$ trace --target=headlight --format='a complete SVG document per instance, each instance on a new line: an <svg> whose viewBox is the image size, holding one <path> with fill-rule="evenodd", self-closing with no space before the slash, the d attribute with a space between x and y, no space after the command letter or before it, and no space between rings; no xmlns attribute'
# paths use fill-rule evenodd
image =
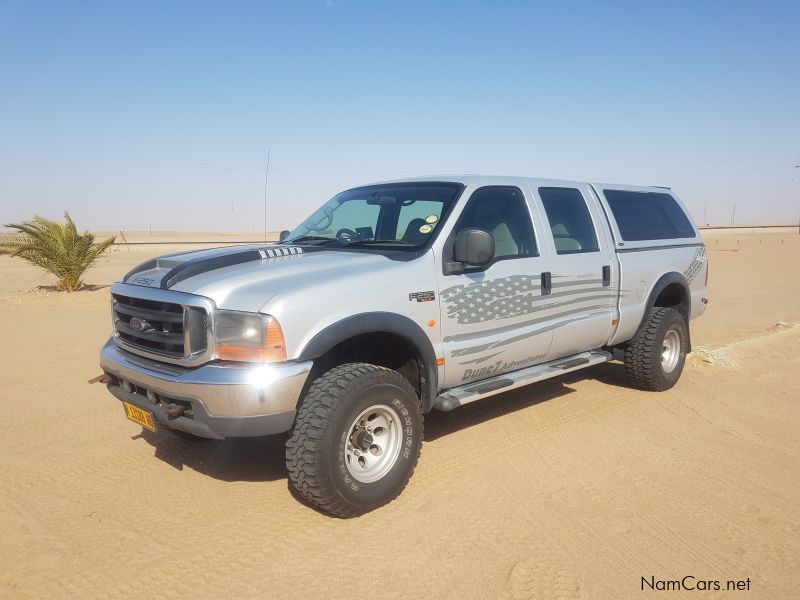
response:
<svg viewBox="0 0 800 600"><path fill-rule="evenodd" d="M221 310L216 312L215 331L216 353L217 358L224 360L259 362L276 362L286 360L286 349L283 333L280 325L274 317L260 314Z"/></svg>

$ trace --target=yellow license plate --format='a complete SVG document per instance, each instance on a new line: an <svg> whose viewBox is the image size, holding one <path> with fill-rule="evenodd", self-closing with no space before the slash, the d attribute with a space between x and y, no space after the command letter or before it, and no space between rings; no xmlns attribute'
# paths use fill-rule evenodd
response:
<svg viewBox="0 0 800 600"><path fill-rule="evenodd" d="M128 419L139 424L149 430L155 432L155 423L152 414L133 405L123 401L124 408Z"/></svg>

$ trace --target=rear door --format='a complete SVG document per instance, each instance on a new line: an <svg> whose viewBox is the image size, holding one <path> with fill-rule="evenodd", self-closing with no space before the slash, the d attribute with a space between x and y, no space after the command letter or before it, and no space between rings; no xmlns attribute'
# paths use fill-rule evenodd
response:
<svg viewBox="0 0 800 600"><path fill-rule="evenodd" d="M605 223L605 216L587 184L566 184L562 186L554 185L533 185L533 192L548 232L542 242L548 244L552 253L550 278L552 306L559 307L561 318L554 329L554 337L549 356L553 359L600 347L608 340L617 311L618 277L610 233Z"/></svg>

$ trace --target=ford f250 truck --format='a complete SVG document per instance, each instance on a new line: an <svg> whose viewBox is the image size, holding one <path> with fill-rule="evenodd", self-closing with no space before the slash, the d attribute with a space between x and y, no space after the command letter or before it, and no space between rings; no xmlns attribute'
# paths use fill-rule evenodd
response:
<svg viewBox="0 0 800 600"><path fill-rule="evenodd" d="M122 403L128 417L150 430L161 427L213 439L287 433L286 458L289 479L300 495L322 510L342 518L361 514L393 500L408 483L420 455L424 415L433 410L447 411L531 383L622 357L631 382L644 390L664 391L676 384L690 348L689 321L704 312L707 267L705 246L683 205L671 189L509 177L452 176L403 180L358 187L336 195L278 243L175 253L142 263L112 286L113 335L101 352L103 380Z"/></svg>

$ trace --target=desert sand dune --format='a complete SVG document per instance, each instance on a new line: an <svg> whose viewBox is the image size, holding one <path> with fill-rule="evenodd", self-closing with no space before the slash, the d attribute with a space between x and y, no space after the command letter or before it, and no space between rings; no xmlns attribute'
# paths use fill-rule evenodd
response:
<svg viewBox="0 0 800 600"><path fill-rule="evenodd" d="M674 580L686 576L719 581L751 579L745 598L796 598L800 587L800 301L800 237L794 228L729 232L705 231L710 257L709 306L703 318L693 322L692 341L698 348L677 387L660 395L627 388L622 366L614 362L428 417L421 459L410 485L397 501L361 518L344 521L323 516L294 498L287 484L280 437L216 442L194 441L162 431L151 435L125 419L121 405L101 386L85 383L99 372L97 354L110 330L108 284L135 264L166 249L162 246L119 247L86 276L97 290L65 295L36 288L53 282L24 263L0 256L0 390L0 598L238 598L242 597L363 598L634 598L654 595L641 579ZM711 592L689 596L728 597L730 592Z"/></svg>

